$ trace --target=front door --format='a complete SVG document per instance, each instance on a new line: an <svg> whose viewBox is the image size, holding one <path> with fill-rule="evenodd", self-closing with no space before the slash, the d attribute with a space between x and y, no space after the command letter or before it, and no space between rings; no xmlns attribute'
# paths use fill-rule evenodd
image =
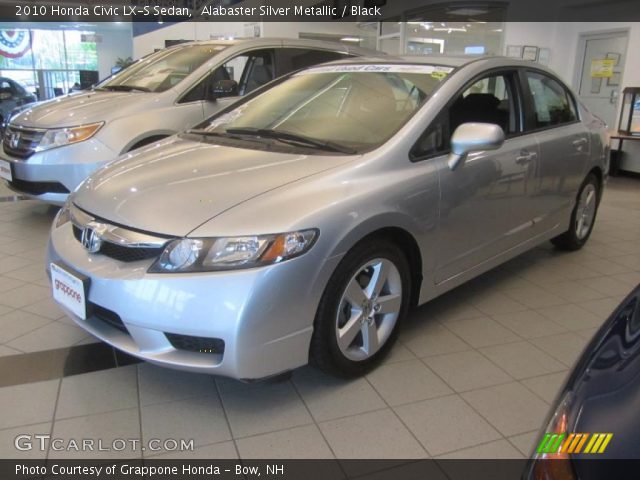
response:
<svg viewBox="0 0 640 480"><path fill-rule="evenodd" d="M532 200L537 182L538 143L535 135L521 135L520 106L516 72L495 73L473 83L452 103L447 116L451 133L462 123L475 122L498 124L504 131L507 139L502 147L495 151L480 152L469 155L465 162L453 171L442 165L441 172L441 204L438 243L436 282L441 283L466 272L528 239L531 235L532 219L536 217L535 204ZM446 162L446 155L439 161Z"/></svg>
<svg viewBox="0 0 640 480"><path fill-rule="evenodd" d="M611 130L617 130L617 109L625 63L628 37L626 31L617 33L597 34L588 34L580 36L581 69L577 88L580 98L590 111L603 120Z"/></svg>

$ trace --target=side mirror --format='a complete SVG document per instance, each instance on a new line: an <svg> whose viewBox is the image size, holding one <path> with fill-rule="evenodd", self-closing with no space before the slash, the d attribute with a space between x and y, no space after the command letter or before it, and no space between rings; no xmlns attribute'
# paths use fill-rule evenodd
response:
<svg viewBox="0 0 640 480"><path fill-rule="evenodd" d="M218 98L234 96L237 96L239 91L238 83L234 80L228 79L230 80L219 80L212 84L207 90L206 101L213 101Z"/></svg>
<svg viewBox="0 0 640 480"><path fill-rule="evenodd" d="M9 92L0 92L0 100L8 100L14 97L13 96L13 95Z"/></svg>
<svg viewBox="0 0 640 480"><path fill-rule="evenodd" d="M456 128L451 139L451 151L447 162L450 170L454 170L463 163L469 153L490 150L495 150L501 147L505 140L505 134L501 127L495 124L483 123L465 123Z"/></svg>

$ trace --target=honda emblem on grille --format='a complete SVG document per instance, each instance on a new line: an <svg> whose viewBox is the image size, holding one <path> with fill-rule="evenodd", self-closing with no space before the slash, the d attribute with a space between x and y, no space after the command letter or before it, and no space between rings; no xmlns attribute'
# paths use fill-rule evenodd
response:
<svg viewBox="0 0 640 480"><path fill-rule="evenodd" d="M9 143L11 147L15 149L18 148L20 141L21 134L18 132L11 132L10 135Z"/></svg>
<svg viewBox="0 0 640 480"><path fill-rule="evenodd" d="M98 232L92 228L86 227L82 229L81 242L85 249L90 253L97 253L100 249L102 244L102 240Z"/></svg>

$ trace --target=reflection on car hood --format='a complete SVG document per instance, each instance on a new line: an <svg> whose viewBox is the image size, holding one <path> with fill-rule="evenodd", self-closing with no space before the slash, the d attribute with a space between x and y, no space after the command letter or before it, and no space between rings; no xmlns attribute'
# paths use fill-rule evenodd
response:
<svg viewBox="0 0 640 480"><path fill-rule="evenodd" d="M74 204L92 214L111 222L154 233L184 236L208 220L240 203L283 185L346 163L353 157L343 156L319 156L261 151L202 143L173 137L157 146L152 146L117 160L89 177L74 195Z"/></svg>
<svg viewBox="0 0 640 480"><path fill-rule="evenodd" d="M157 98L157 94L136 92L114 92L92 91L68 95L36 104L31 108L27 109L14 118L13 123L24 126L46 128L55 128L69 126L74 126L109 120L115 117L124 116L133 111L140 112L141 102L150 102Z"/></svg>

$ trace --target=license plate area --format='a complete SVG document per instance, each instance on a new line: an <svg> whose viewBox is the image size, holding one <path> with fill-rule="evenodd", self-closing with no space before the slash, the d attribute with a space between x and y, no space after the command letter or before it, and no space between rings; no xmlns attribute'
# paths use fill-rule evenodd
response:
<svg viewBox="0 0 640 480"><path fill-rule="evenodd" d="M0 178L2 178L8 181L12 181L14 176L13 173L13 167L12 163L5 160L0 159Z"/></svg>
<svg viewBox="0 0 640 480"><path fill-rule="evenodd" d="M82 319L86 320L88 316L87 301L87 296L89 285L89 278L64 266L54 261L50 266L53 296L54 300L69 310Z"/></svg>

